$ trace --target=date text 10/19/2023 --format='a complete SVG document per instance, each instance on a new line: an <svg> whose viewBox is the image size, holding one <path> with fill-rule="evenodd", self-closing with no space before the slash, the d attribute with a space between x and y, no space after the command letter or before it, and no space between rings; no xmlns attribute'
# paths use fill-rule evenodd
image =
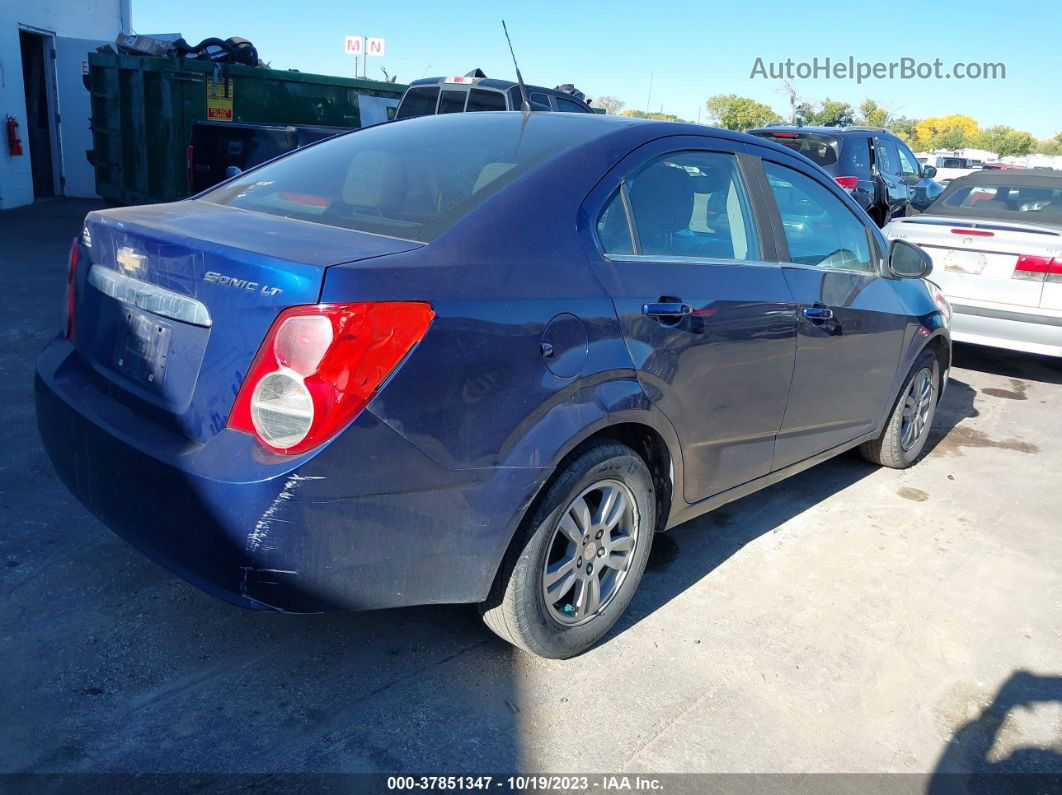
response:
<svg viewBox="0 0 1062 795"><path fill-rule="evenodd" d="M519 775L511 776L461 775L422 776L388 776L386 788L390 791L448 791L473 790L488 791L492 790L513 791L560 791L583 792L596 790L605 791L641 791L646 792L661 791L664 783L658 778L634 775L600 775L596 776L574 775Z"/></svg>

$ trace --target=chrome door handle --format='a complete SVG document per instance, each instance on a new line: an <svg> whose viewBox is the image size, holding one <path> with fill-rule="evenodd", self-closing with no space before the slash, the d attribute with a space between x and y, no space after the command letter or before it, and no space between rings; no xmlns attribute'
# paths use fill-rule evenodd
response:
<svg viewBox="0 0 1062 795"><path fill-rule="evenodd" d="M664 303L654 303L644 304L642 308L643 314L648 317L665 318L681 317L692 313L692 307L688 304L676 302L668 302Z"/></svg>
<svg viewBox="0 0 1062 795"><path fill-rule="evenodd" d="M833 310L827 307L815 306L805 307L802 311L803 316L813 323L821 323L833 319L834 315Z"/></svg>

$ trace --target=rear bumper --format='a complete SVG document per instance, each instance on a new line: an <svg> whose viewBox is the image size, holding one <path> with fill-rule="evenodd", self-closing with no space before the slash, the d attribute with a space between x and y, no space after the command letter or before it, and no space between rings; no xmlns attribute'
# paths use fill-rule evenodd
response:
<svg viewBox="0 0 1062 795"><path fill-rule="evenodd" d="M1062 316L1049 315L1034 309L1026 311L1019 307L992 307L960 303L952 300L953 315L951 333L954 341L984 345L1031 353L1062 357Z"/></svg>
<svg viewBox="0 0 1062 795"><path fill-rule="evenodd" d="M39 357L35 382L37 417L42 442L60 479L93 514L144 554L205 591L239 606L308 613L338 608L364 609L430 603L482 601L489 589L498 564L524 510L549 473L549 469L509 467L445 470L367 410L332 443L310 455L292 458L268 454L249 435L223 430L202 445L162 428L104 393L91 378L68 342L55 339Z"/></svg>

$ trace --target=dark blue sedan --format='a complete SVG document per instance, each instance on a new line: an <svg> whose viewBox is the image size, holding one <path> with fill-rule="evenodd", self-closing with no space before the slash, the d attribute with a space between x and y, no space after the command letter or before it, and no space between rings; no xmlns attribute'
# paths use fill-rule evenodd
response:
<svg viewBox="0 0 1062 795"><path fill-rule="evenodd" d="M887 467L909 467L921 454L950 363L947 304L924 278L930 266L919 248L886 240L838 184L804 157L762 139L704 127L590 115L500 112L434 116L354 131L265 164L186 202L92 212L71 251L65 329L39 356L35 391L40 434L59 476L89 510L149 557L213 594L241 606L296 612L460 602L479 604L489 626L506 640L544 656L568 658L601 639L628 605L643 573L654 534L855 447Z"/></svg>

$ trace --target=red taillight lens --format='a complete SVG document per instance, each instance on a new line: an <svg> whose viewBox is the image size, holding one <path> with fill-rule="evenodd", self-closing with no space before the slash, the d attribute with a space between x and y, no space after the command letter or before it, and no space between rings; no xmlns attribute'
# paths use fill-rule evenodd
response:
<svg viewBox="0 0 1062 795"><path fill-rule="evenodd" d="M67 280L66 301L66 339L74 341L74 328L76 293L76 275L79 258L79 249L78 240L75 236L72 243L69 255Z"/></svg>
<svg viewBox="0 0 1062 795"><path fill-rule="evenodd" d="M952 234L964 235L967 236L990 237L994 237L994 233L990 231L974 229L958 229L954 228L950 230Z"/></svg>
<svg viewBox="0 0 1062 795"><path fill-rule="evenodd" d="M858 186L859 178L852 176L841 176L834 179L844 190L851 192Z"/></svg>
<svg viewBox="0 0 1062 795"><path fill-rule="evenodd" d="M253 434L270 450L291 455L307 451L329 440L361 412L378 388L414 346L423 338L435 315L429 304L410 302L387 302L304 306L287 309L275 320L242 384L228 421L229 428Z"/></svg>
<svg viewBox="0 0 1062 795"><path fill-rule="evenodd" d="M1030 255L1019 255L1012 278L1035 281L1042 281L1047 280L1052 282L1062 280L1062 258L1051 259L1046 257Z"/></svg>

